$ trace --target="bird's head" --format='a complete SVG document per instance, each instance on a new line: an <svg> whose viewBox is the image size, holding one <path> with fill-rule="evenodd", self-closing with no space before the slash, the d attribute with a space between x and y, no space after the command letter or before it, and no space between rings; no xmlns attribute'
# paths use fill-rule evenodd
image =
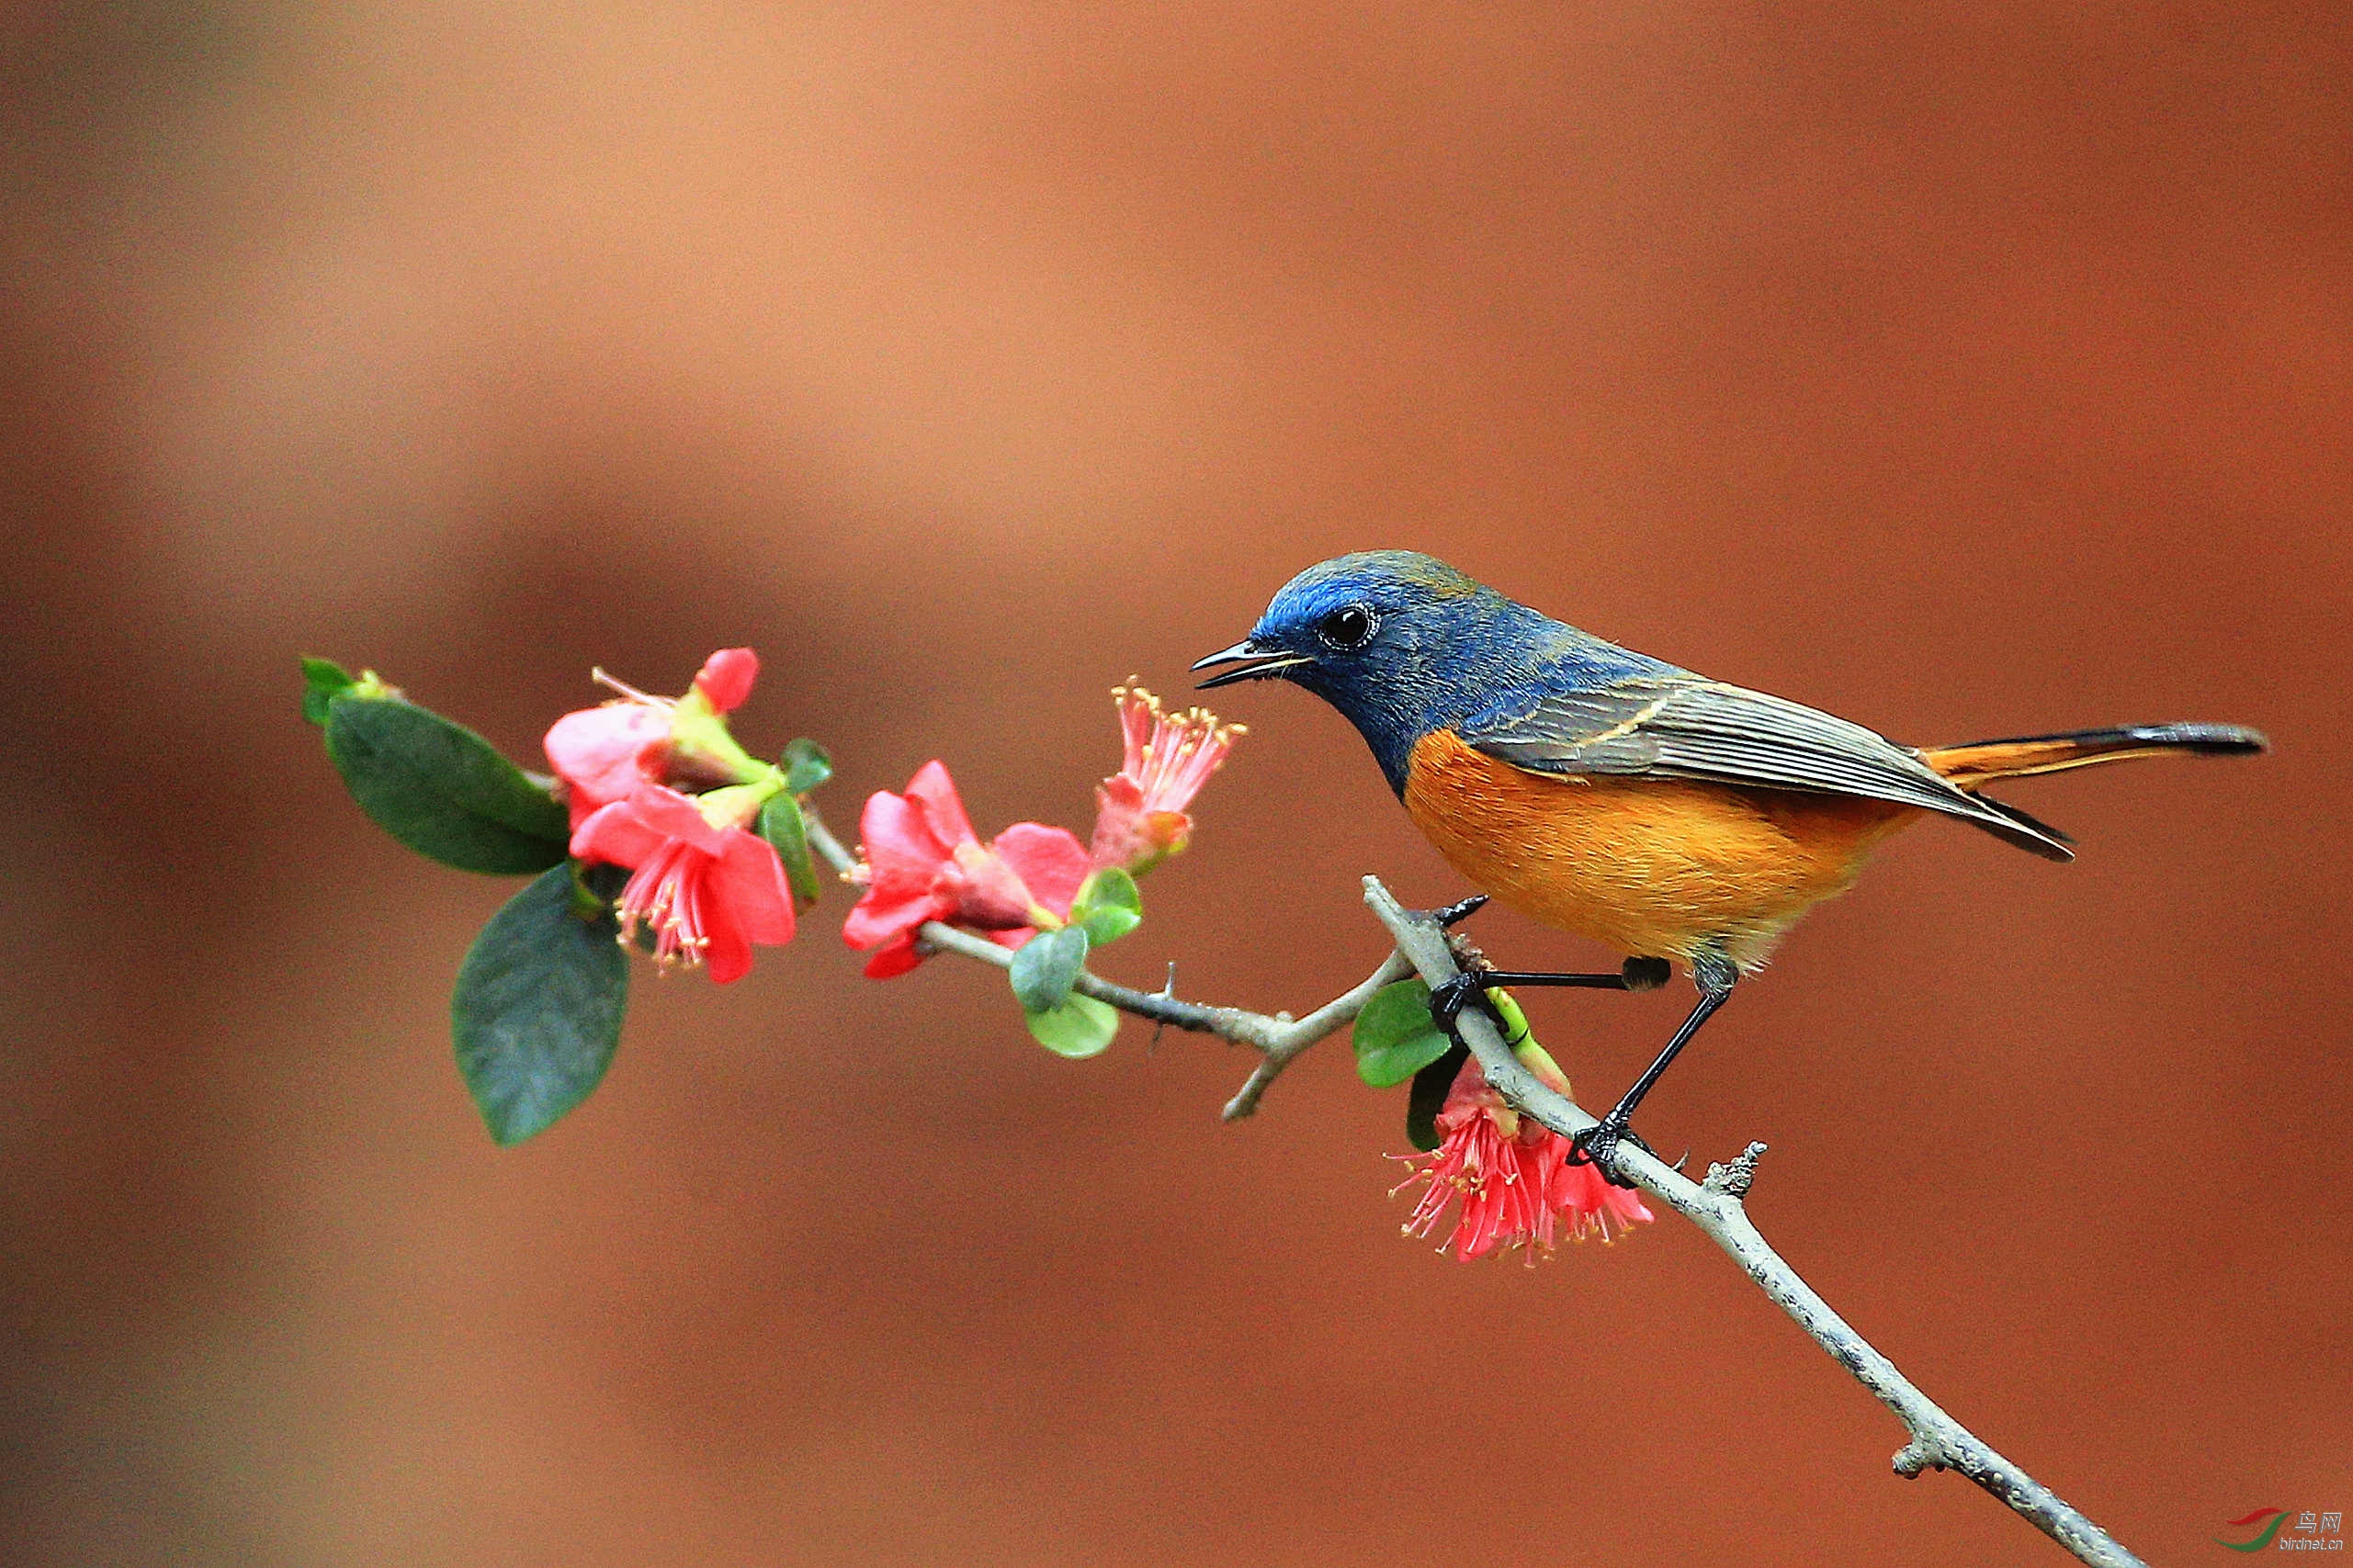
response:
<svg viewBox="0 0 2353 1568"><path fill-rule="evenodd" d="M1284 679L1323 697L1358 727L1398 789L1412 743L1430 730L1475 708L1489 678L1523 665L1542 630L1554 624L1429 556L1405 551L1376 551L1341 556L1305 570L1279 591L1245 640L1195 662L1193 671L1236 665L1201 682L1203 689L1251 680Z"/></svg>

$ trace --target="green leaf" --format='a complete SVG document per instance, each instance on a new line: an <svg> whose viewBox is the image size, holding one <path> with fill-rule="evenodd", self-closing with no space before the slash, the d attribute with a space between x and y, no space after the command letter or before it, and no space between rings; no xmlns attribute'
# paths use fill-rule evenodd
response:
<svg viewBox="0 0 2353 1568"><path fill-rule="evenodd" d="M608 908L619 898L631 874L630 869L607 863L585 863L576 860L567 863L573 879L572 911L577 919L593 920L608 912Z"/></svg>
<svg viewBox="0 0 2353 1568"><path fill-rule="evenodd" d="M573 867L564 863L535 879L503 907L481 931L460 969L451 1006L457 1065L492 1137L500 1145L512 1145L549 1127L584 1100L605 1076L616 1050L627 1004L628 967L611 908L600 904L593 919L581 917Z"/></svg>
<svg viewBox="0 0 2353 1568"><path fill-rule="evenodd" d="M1070 915L1071 923L1084 928L1092 946L1099 947L1119 939L1136 929L1142 921L1140 896L1133 876L1118 867L1105 867L1091 874L1079 890Z"/></svg>
<svg viewBox="0 0 2353 1568"><path fill-rule="evenodd" d="M1452 1042L1436 1025L1431 1013L1429 987L1420 979L1408 979L1387 986L1374 995L1356 1019L1352 1035L1359 1073L1363 1081L1375 1088L1387 1088L1405 1081L1447 1053Z"/></svg>
<svg viewBox="0 0 2353 1568"><path fill-rule="evenodd" d="M1465 1046L1451 1046L1445 1054L1415 1075L1410 1090L1407 1121L1407 1136L1414 1148L1425 1152L1437 1149L1442 1141L1434 1122L1442 1108L1454 1080L1469 1055Z"/></svg>
<svg viewBox="0 0 2353 1568"><path fill-rule="evenodd" d="M1072 995L1056 1008L1024 1014L1032 1035L1049 1050L1067 1058L1082 1059L1099 1055L1108 1047L1116 1032L1119 1015L1112 1007L1092 998Z"/></svg>
<svg viewBox="0 0 2353 1568"><path fill-rule="evenodd" d="M776 850L798 908L805 909L818 903L821 886L811 860L803 816L797 800L787 793L771 796L763 807L759 823L761 835Z"/></svg>
<svg viewBox="0 0 2353 1568"><path fill-rule="evenodd" d="M331 698L358 682L354 676L333 660L304 655L300 660L305 684L302 705L303 716L311 723L323 727L327 720Z"/></svg>
<svg viewBox="0 0 2353 1568"><path fill-rule="evenodd" d="M476 734L430 711L397 698L345 694L328 700L326 750L364 812L400 841L428 857L463 870L505 874L537 873L566 859L569 832L566 809Z"/></svg>
<svg viewBox="0 0 2353 1568"><path fill-rule="evenodd" d="M816 742L806 738L794 739L786 748L783 759L787 791L796 796L804 795L827 782L833 773L829 753Z"/></svg>
<svg viewBox="0 0 2353 1568"><path fill-rule="evenodd" d="M1088 954L1089 943L1085 931L1078 927L1067 927L1059 931L1038 933L1014 953L1009 972L1012 989L1026 1012L1036 1014L1055 1009L1068 998Z"/></svg>

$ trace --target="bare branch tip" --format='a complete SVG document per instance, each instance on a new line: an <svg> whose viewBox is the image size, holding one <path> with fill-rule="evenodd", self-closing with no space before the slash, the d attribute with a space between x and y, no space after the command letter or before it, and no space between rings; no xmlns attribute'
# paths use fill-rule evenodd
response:
<svg viewBox="0 0 2353 1568"><path fill-rule="evenodd" d="M1702 1186L1704 1190L1737 1200L1744 1199L1752 1187L1758 1159L1769 1147L1763 1142L1751 1142L1729 1165L1712 1162Z"/></svg>

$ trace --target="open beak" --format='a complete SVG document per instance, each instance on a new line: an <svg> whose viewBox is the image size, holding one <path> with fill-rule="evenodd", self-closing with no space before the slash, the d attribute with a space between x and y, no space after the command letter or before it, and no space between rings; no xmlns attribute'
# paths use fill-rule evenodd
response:
<svg viewBox="0 0 2353 1568"><path fill-rule="evenodd" d="M1198 660L1190 667L1195 672L1216 665L1236 663L1242 667L1219 673L1198 683L1198 691L1246 681L1273 678L1291 669L1315 662L1314 656L1292 653L1282 649L1261 649L1248 639Z"/></svg>

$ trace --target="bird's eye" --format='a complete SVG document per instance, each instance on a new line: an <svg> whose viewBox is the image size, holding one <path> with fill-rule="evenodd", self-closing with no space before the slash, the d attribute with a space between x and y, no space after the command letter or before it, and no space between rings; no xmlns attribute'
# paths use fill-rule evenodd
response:
<svg viewBox="0 0 2353 1568"><path fill-rule="evenodd" d="M1368 605L1352 604L1329 613L1318 624L1318 636L1334 649L1349 651L1363 647L1370 640L1377 626L1377 618Z"/></svg>

